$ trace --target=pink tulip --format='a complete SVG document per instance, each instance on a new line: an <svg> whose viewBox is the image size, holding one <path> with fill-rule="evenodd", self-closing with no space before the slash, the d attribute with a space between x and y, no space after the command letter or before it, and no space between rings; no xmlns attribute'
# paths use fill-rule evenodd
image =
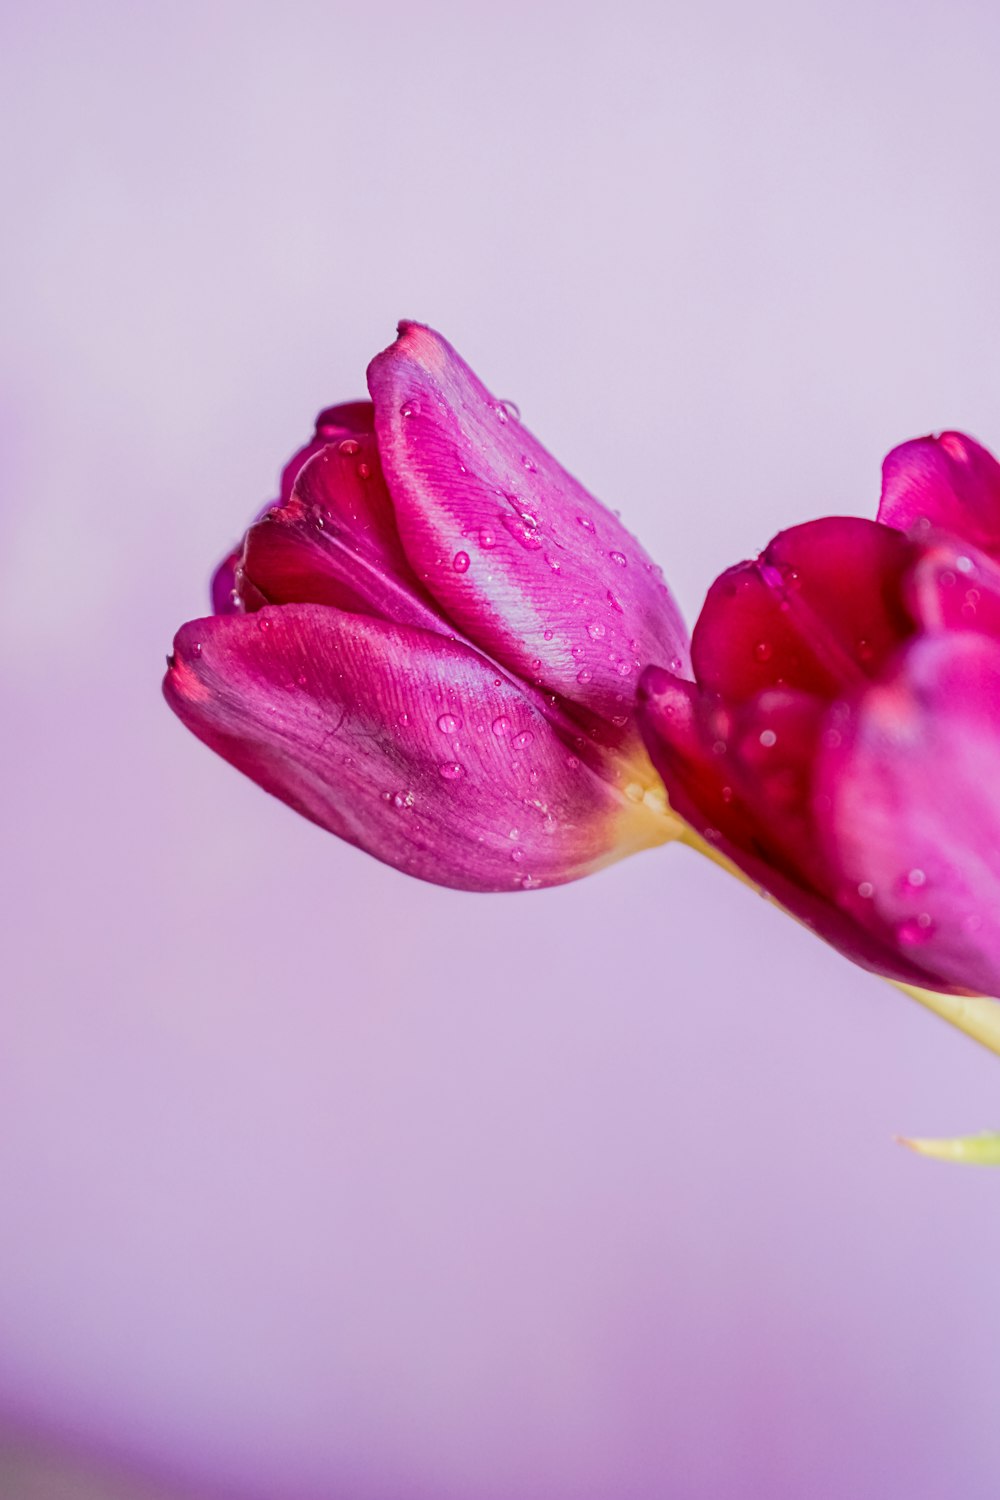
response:
<svg viewBox="0 0 1000 1500"><path fill-rule="evenodd" d="M688 643L678 611L657 569L621 524L566 473L436 332L404 322L396 342L368 367L371 401L330 408L319 416L315 437L285 468L279 500L261 515L215 576L213 616L186 624L177 634L164 687L169 704L195 734L244 773L307 817L393 866L427 880L474 891L530 888L574 879L636 849L661 842L678 831L635 724L634 695L639 669L652 659L688 670Z"/></svg>
<svg viewBox="0 0 1000 1500"><path fill-rule="evenodd" d="M692 639L693 682L677 671L653 666L641 678L640 714L645 740L675 809L710 844L793 913L856 961L909 986L1000 995L1000 465L980 446L956 432L903 444L885 460L879 519L827 518L786 530L756 559L723 573L709 592Z"/></svg>

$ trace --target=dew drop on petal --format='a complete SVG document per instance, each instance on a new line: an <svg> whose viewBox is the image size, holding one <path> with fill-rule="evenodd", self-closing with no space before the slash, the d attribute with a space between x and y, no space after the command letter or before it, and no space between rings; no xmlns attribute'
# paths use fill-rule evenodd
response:
<svg viewBox="0 0 1000 1500"><path fill-rule="evenodd" d="M618 566L622 568L627 567L627 559L624 554L619 551L610 551L609 556L610 560Z"/></svg>
<svg viewBox="0 0 1000 1500"><path fill-rule="evenodd" d="M767 729L762 731L759 736L759 741L762 746L766 748L771 748L777 743L777 735L773 730Z"/></svg>
<svg viewBox="0 0 1000 1500"><path fill-rule="evenodd" d="M492 724L492 732L496 737L501 738L507 735L510 729L510 719L504 715L495 718Z"/></svg>
<svg viewBox="0 0 1000 1500"><path fill-rule="evenodd" d="M513 747L519 750L527 748L532 742L534 738L533 731L526 730L519 733L513 738L512 743Z"/></svg>
<svg viewBox="0 0 1000 1500"><path fill-rule="evenodd" d="M459 551L454 556L452 562L452 566L455 572L460 573L464 573L469 569L470 563L470 559L469 554L463 551Z"/></svg>
<svg viewBox="0 0 1000 1500"><path fill-rule="evenodd" d="M587 516L579 514L576 518L578 523L582 528L591 533L595 533L595 527L593 521Z"/></svg>
<svg viewBox="0 0 1000 1500"><path fill-rule="evenodd" d="M603 638L606 633L606 628L602 622L593 622L587 626L588 635L595 640Z"/></svg>
<svg viewBox="0 0 1000 1500"><path fill-rule="evenodd" d="M759 641L754 648L754 653L755 657L758 661L765 662L769 660L772 654L772 647L770 643L766 641Z"/></svg>
<svg viewBox="0 0 1000 1500"><path fill-rule="evenodd" d="M362 481L369 478L371 473L370 466L364 462L358 463L357 472Z"/></svg>
<svg viewBox="0 0 1000 1500"><path fill-rule="evenodd" d="M461 777L464 772L464 768L461 763L455 761L443 762L439 767L439 774L444 778L448 780L455 780Z"/></svg>
<svg viewBox="0 0 1000 1500"><path fill-rule="evenodd" d="M403 404L400 409L400 414L403 418L408 419L414 417L419 417L422 409L419 401L413 400Z"/></svg>
<svg viewBox="0 0 1000 1500"><path fill-rule="evenodd" d="M349 457L357 454L360 450L360 444L355 438L347 438L340 442L338 446L338 452L342 455Z"/></svg>
<svg viewBox="0 0 1000 1500"><path fill-rule="evenodd" d="M861 881L857 887L857 893L863 900L871 899L874 894L874 884L869 881Z"/></svg>
<svg viewBox="0 0 1000 1500"><path fill-rule="evenodd" d="M590 682L592 679L593 674L589 669L583 668L578 672L576 680L579 684L584 685Z"/></svg>
<svg viewBox="0 0 1000 1500"><path fill-rule="evenodd" d="M440 716L437 721L437 727L442 733L451 734L455 732L460 726L461 721L448 712Z"/></svg>
<svg viewBox="0 0 1000 1500"><path fill-rule="evenodd" d="M485 527L480 530L479 537L480 546L484 549L488 550L493 549L496 545L496 536L495 532Z"/></svg>

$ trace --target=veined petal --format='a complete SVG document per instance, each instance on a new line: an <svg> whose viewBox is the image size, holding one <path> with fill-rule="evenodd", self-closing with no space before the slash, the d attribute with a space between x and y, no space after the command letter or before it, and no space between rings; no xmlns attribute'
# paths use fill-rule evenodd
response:
<svg viewBox="0 0 1000 1500"><path fill-rule="evenodd" d="M299 471L290 498L273 508L249 530L237 576L237 590L249 611L265 603L320 603L448 633L452 631L413 572L402 548L373 433L362 432L321 447Z"/></svg>
<svg viewBox="0 0 1000 1500"><path fill-rule="evenodd" d="M638 669L651 658L687 667L686 635L679 613L657 569L631 535L550 456L505 405L494 398L448 344L429 328L403 323L398 341L371 363L369 374L379 446L404 548L417 574L448 617L486 652L525 679L621 730L629 722Z"/></svg>
<svg viewBox="0 0 1000 1500"><path fill-rule="evenodd" d="M568 749L518 686L469 647L434 634L313 604L290 604L249 615L219 616L186 624L178 634L165 683L167 701L195 734L254 781L315 822L404 872L448 886L477 891L526 889L571 880L674 832L670 819L628 801L596 776Z"/></svg>
<svg viewBox="0 0 1000 1500"><path fill-rule="evenodd" d="M1000 465L989 451L963 433L948 431L906 442L890 452L883 464L882 492L877 519L900 530L921 532L934 528L949 531L1000 559Z"/></svg>
<svg viewBox="0 0 1000 1500"><path fill-rule="evenodd" d="M1000 995L1000 644L976 632L942 632L915 640L889 678L859 694L842 722L839 742L823 748L817 766L818 830L829 859L842 873L846 904L866 925L891 928L900 951L932 976L931 985Z"/></svg>
<svg viewBox="0 0 1000 1500"><path fill-rule="evenodd" d="M692 636L692 659L698 683L737 704L771 687L791 688L829 698L878 671L882 663L913 630L901 597L901 581L916 552L913 544L891 528L857 517L830 517L804 524L778 534L757 560L730 569L712 584Z"/></svg>

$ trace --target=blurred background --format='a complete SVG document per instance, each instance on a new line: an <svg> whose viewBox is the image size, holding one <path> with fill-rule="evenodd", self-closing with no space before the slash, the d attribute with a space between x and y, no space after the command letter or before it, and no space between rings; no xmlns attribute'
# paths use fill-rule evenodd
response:
<svg viewBox="0 0 1000 1500"><path fill-rule="evenodd" d="M1000 446L999 17L992 3L488 5L38 2L0 18L4 230L0 259L0 604L3 992L0 1014L0 1495L9 1500L714 1500L718 1497L994 1500L1000 1488L1000 1175L918 1161L893 1144L894 1133L947 1134L1000 1125L1000 1069L992 1059L684 850L650 852L578 886L490 900L410 883L291 814L198 745L163 706L158 685L174 628L206 610L208 572L264 500L321 405L363 393L365 366L403 315L433 322L663 564L691 622L711 579L787 524L829 512L873 513L883 452L907 436L955 425Z"/></svg>

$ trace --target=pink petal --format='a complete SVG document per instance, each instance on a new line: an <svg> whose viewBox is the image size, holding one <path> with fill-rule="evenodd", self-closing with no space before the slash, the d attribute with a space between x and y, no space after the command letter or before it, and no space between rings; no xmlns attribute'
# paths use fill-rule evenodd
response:
<svg viewBox="0 0 1000 1500"><path fill-rule="evenodd" d="M906 442L892 451L884 461L881 499L877 519L905 531L937 528L951 532L1000 559L1000 466L991 453L966 435L950 431Z"/></svg>
<svg viewBox="0 0 1000 1500"><path fill-rule="evenodd" d="M687 666L686 634L677 609L654 564L616 518L588 494L534 439L510 410L494 398L448 344L432 330L404 322L397 342L372 362L367 376L374 401L379 445L404 547L414 568L445 613L486 652L524 678L620 728L629 721L638 668L652 658Z"/></svg>
<svg viewBox="0 0 1000 1500"><path fill-rule="evenodd" d="M817 755L825 737L836 733L836 718L821 700L786 690L768 690L733 710L716 697L655 667L643 674L639 691L639 718L649 755L664 781L673 810L785 908L854 961L881 974L917 984L927 984L927 974L897 950L892 931L864 925L839 907L840 871L825 858L818 842L814 817L813 773Z"/></svg>
<svg viewBox="0 0 1000 1500"><path fill-rule="evenodd" d="M732 702L743 702L769 687L783 686L831 698L874 672L913 630L901 596L901 580L914 555L914 546L893 529L859 518L833 517L810 522L778 534L758 559L731 569L714 582L692 635L692 658L697 682Z"/></svg>
<svg viewBox="0 0 1000 1500"><path fill-rule="evenodd" d="M237 591L249 611L265 603L314 602L453 634L414 574L403 552L373 433L361 433L324 446L299 471L292 494L284 504L272 508L248 533L237 577Z"/></svg>
<svg viewBox="0 0 1000 1500"><path fill-rule="evenodd" d="M568 881L661 836L644 809L634 807L581 764L515 684L466 645L425 632L312 604L291 604L250 615L227 615L189 623L179 631L164 688L169 703L193 732L252 779L307 817L400 870L427 880L468 890L511 890Z"/></svg>
<svg viewBox="0 0 1000 1500"><path fill-rule="evenodd" d="M297 452L285 466L281 475L278 501L268 503L257 511L256 520L260 520L276 505L285 505L290 499L296 478L305 464L328 444L371 433L373 429L373 409L370 401L358 401L330 407L321 412L316 419L313 438ZM242 542L231 551L217 568L211 580L211 596L213 612L219 614L239 612L248 607L257 608L264 601L245 586L238 575L243 549Z"/></svg>
<svg viewBox="0 0 1000 1500"><path fill-rule="evenodd" d="M928 630L974 629L1000 638L1000 566L978 548L947 533L933 536L925 546L905 582L904 591L910 611L917 622Z"/></svg>
<svg viewBox="0 0 1000 1500"><path fill-rule="evenodd" d="M821 832L828 857L843 875L845 905L870 928L884 924L894 933L899 953L930 972L939 984L1000 996L1000 645L973 631L925 636L911 646L892 677L860 694L843 724L840 742L823 750L817 772Z"/></svg>

